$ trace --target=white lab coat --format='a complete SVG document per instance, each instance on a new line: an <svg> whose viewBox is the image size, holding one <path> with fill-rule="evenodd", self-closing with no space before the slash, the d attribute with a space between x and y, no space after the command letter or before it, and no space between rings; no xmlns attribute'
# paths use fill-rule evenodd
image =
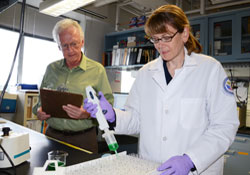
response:
<svg viewBox="0 0 250 175"><path fill-rule="evenodd" d="M223 155L232 143L234 139L239 124L237 112L236 101L231 89L228 85L227 76L221 64L213 58L200 54L192 53L189 57L186 50L185 48L185 59L183 67L175 71L175 75L167 86L164 71L162 58L160 57L144 66L139 71L131 90L125 106L125 111L115 109L116 115L116 121L115 134L139 134L139 153L142 158L156 161L162 163L173 156L187 154L193 162L197 170L194 174L211 175L216 175L223 174L223 166L224 160Z"/></svg>

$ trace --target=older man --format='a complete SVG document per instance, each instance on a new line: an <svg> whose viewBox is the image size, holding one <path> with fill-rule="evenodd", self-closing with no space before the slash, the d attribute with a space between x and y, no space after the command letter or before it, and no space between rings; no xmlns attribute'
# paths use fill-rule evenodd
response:
<svg viewBox="0 0 250 175"><path fill-rule="evenodd" d="M97 91L102 91L110 103L113 104L113 96L104 67L100 64L88 58L82 53L81 49L84 45L84 35L81 26L76 21L69 19L65 19L58 22L53 29L53 38L57 43L60 50L62 51L64 58L48 65L40 88L61 89L69 92L81 94L85 97L85 86L90 85ZM72 119L68 119L56 118L44 112L41 107L40 103L33 109L33 113L37 113L37 117L41 120L46 120L49 126L46 131L46 135L88 150L96 153L98 152L98 148L96 136L96 127L97 123L96 120L89 118L86 111L82 108L77 107L70 104L63 106L63 108Z"/></svg>

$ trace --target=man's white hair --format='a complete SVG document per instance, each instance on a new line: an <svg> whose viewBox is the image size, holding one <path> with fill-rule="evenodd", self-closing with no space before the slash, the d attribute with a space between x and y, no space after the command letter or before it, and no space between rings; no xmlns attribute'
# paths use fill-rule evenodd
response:
<svg viewBox="0 0 250 175"><path fill-rule="evenodd" d="M52 33L54 41L56 41L59 46L61 45L60 42L59 36L60 32L69 27L73 26L77 28L79 30L81 39L82 41L84 38L84 34L82 28L77 21L70 19L63 19L56 23L56 24L53 29Z"/></svg>

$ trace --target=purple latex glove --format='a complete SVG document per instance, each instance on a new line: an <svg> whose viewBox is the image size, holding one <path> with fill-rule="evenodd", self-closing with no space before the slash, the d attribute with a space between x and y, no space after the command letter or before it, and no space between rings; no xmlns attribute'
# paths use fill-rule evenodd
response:
<svg viewBox="0 0 250 175"><path fill-rule="evenodd" d="M94 118L96 118L95 114L97 113L97 104L93 104L93 103L88 101L88 98L85 98L84 101L84 107L83 107L89 114L90 112L90 116Z"/></svg>
<svg viewBox="0 0 250 175"><path fill-rule="evenodd" d="M112 106L106 99L101 91L98 94L99 98L100 106L101 107L106 119L107 120L111 123L115 121L115 113ZM84 108L89 114L90 112L91 117L96 118L97 109L97 105L92 103L93 102L88 102L88 101L87 97L84 101Z"/></svg>
<svg viewBox="0 0 250 175"><path fill-rule="evenodd" d="M194 168L194 165L190 158L186 155L185 154L182 156L176 156L172 157L169 159L167 161L157 168L158 171L165 171L159 175L188 175L191 169Z"/></svg>

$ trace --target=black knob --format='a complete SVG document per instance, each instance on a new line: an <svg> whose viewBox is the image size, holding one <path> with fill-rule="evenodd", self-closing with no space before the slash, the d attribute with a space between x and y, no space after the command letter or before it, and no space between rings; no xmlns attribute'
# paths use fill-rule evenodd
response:
<svg viewBox="0 0 250 175"><path fill-rule="evenodd" d="M3 135L1 136L9 136L9 131L12 130L8 127L3 127L2 129Z"/></svg>

